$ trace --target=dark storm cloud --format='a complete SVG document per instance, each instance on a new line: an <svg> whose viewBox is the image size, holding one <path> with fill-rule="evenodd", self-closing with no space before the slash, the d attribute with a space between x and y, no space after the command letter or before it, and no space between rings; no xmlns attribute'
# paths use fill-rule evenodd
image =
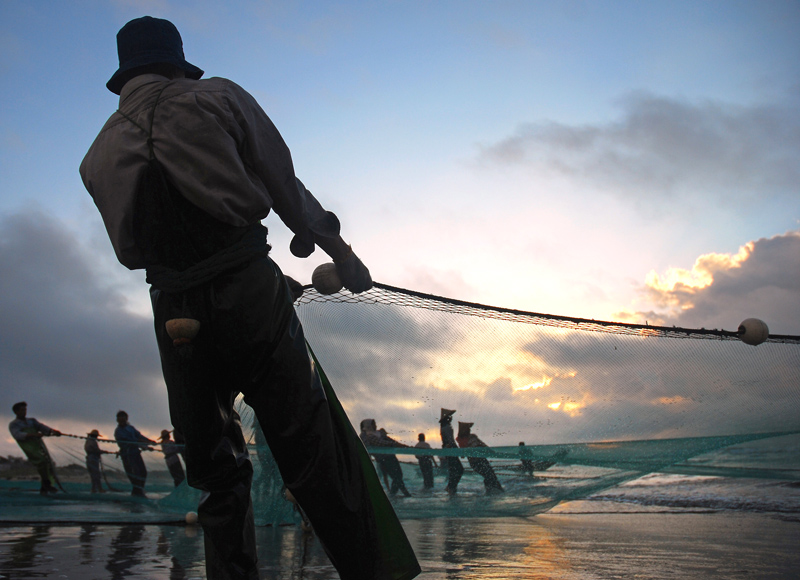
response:
<svg viewBox="0 0 800 580"><path fill-rule="evenodd" d="M362 304L339 304L331 302L323 304L305 304L298 307L298 312L306 331L306 335L339 397L347 408L351 421L357 426L362 418L375 418L381 426L388 426L396 435L408 428L408 435L422 429L438 415L438 408L429 403L431 395L421 383L420 374L432 367L438 357L445 354L450 346L459 340L463 332L449 325L447 319L431 324L417 310L384 304L366 307Z"/></svg>
<svg viewBox="0 0 800 580"><path fill-rule="evenodd" d="M602 439L648 438L654 436L688 436L788 429L797 428L796 416L791 410L797 395L797 380L800 375L800 349L795 345L764 344L757 348L735 341L685 339L650 336L620 335L592 332L572 332L557 336L546 333L539 334L521 348L545 360L552 375L560 373L569 379L553 381L548 387L532 392L518 393L520 397L535 397L583 403L573 418L559 417L560 427L577 439L589 440Z"/></svg>
<svg viewBox="0 0 800 580"><path fill-rule="evenodd" d="M112 424L117 408L124 407L142 423L146 422L143 415L162 424L168 416L163 404L163 390L160 386L160 368L153 335L152 320L126 311L126 301L122 293L106 284L102 273L95 265L98 261L61 222L37 210L0 217L0 374L0 389L4 410L17 400L28 400L30 415L44 417L57 425L59 417Z"/></svg>
<svg viewBox="0 0 800 580"><path fill-rule="evenodd" d="M789 104L746 107L713 102L696 103L644 94L634 94L621 101L621 119L606 124L576 126L550 122L521 124L513 135L484 149L480 158L486 162L527 165L543 170L550 170L608 192L634 198L648 205L660 200L672 204L676 199L701 198L724 199L727 203L763 201L768 198L795 195L800 176L800 107L795 96Z"/></svg>

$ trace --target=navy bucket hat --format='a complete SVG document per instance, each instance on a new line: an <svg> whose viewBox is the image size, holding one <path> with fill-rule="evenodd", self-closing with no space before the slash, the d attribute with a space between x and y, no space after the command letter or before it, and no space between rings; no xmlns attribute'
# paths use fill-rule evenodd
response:
<svg viewBox="0 0 800 580"><path fill-rule="evenodd" d="M205 72L185 60L181 36L174 24L167 20L146 16L129 21L117 34L117 44L119 60L119 68L105 86L112 92L119 95L124 85L130 78L130 72L137 67L159 63L172 64L185 72L187 78L200 79Z"/></svg>

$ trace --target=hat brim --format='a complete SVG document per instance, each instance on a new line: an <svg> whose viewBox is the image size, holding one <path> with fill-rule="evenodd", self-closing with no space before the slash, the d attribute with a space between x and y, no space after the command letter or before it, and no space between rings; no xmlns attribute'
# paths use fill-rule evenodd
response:
<svg viewBox="0 0 800 580"><path fill-rule="evenodd" d="M123 87L131 77L130 74L133 69L147 65L165 62L173 65L184 71L186 77L194 80L198 80L203 76L204 71L198 67L184 60L177 61L173 60L165 60L161 58L154 59L154 56L143 55L138 58L132 59L127 62L115 72L106 84L107 88L113 93L119 95Z"/></svg>

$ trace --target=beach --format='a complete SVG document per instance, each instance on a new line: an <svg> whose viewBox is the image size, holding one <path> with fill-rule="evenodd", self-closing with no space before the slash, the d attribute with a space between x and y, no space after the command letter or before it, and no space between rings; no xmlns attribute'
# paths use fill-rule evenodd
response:
<svg viewBox="0 0 800 580"><path fill-rule="evenodd" d="M411 471L407 480L414 496L391 498L420 562L423 580L624 579L795 579L800 577L800 489L799 481L651 473L578 499L559 503L547 511L536 513L535 495L530 496L530 510L514 515L479 517L480 512L460 509L447 512L440 505L443 501L466 506L484 505L484 512L521 505L525 489L506 475L503 497L482 495L467 475L457 497L447 501L445 491L424 492ZM65 468L63 480L67 493L43 497L37 492L38 482L30 475L0 482L0 580L38 578L93 580L118 579L179 580L206 579L202 529L184 523L186 511L196 505L196 493L184 486L175 490L165 473L154 472L148 483L149 499L131 498L123 481L115 481L120 491L89 495L83 473ZM297 523L256 526L262 580L325 580L339 578L314 535L305 533ZM572 481L561 477L570 469L557 466L548 471L554 477L532 480L530 494ZM418 518L401 515L419 513L426 502L434 515ZM743 458L742 449L733 448L721 456ZM784 469L796 465L781 455ZM763 449L754 456L769 457Z"/></svg>
<svg viewBox="0 0 800 580"><path fill-rule="evenodd" d="M670 579L676 578L775 579L797 578L800 567L800 519L795 515L698 508L651 507L608 500L567 502L546 513L525 518L441 518L402 521L424 570L419 578L426 580L482 579L560 579L567 580L627 578ZM7 524L0 526L0 579L48 578L94 580L123 578L165 580L205 579L202 531L193 526L128 524L39 524L33 525ZM316 539L293 525L258 528L261 578L325 580L338 578Z"/></svg>

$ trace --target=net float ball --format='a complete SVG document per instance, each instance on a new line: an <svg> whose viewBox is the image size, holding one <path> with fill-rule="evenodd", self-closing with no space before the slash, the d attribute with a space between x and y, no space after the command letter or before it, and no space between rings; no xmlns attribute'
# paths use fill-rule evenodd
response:
<svg viewBox="0 0 800 580"><path fill-rule="evenodd" d="M738 328L739 338L744 343L755 346L760 344L766 341L769 335L769 330L767 324L762 320L754 318L748 318L741 323Z"/></svg>
<svg viewBox="0 0 800 580"><path fill-rule="evenodd" d="M312 274L312 284L316 291L324 295L329 295L340 291L343 287L334 263L324 263L316 267Z"/></svg>
<svg viewBox="0 0 800 580"><path fill-rule="evenodd" d="M190 343L193 338L197 335L200 327L200 321L189 318L176 318L168 320L165 324L167 333L175 345L186 343Z"/></svg>
<svg viewBox="0 0 800 580"><path fill-rule="evenodd" d="M191 511L186 514L185 518L186 524L191 525L196 525L198 522L198 514L195 512Z"/></svg>

